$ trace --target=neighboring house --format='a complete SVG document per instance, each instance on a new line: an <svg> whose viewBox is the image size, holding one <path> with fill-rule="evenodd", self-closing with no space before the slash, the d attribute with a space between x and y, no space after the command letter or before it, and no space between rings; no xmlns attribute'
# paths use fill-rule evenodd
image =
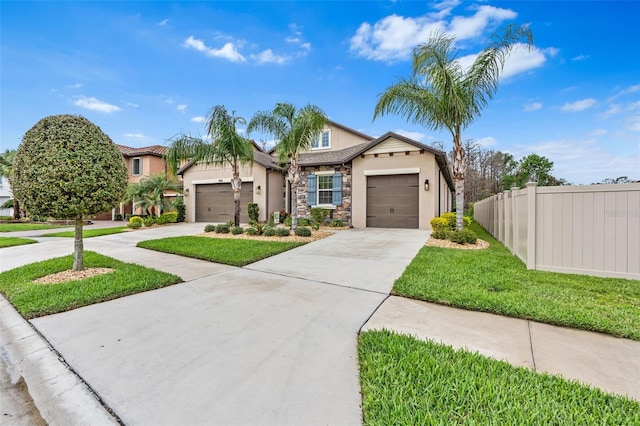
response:
<svg viewBox="0 0 640 426"><path fill-rule="evenodd" d="M166 162L164 156L167 152L167 148L159 145L155 145L139 148L135 148L117 144L117 146L122 154L127 168L128 180L129 183L139 183L142 178L167 172ZM110 212L106 212L96 216L95 219L100 220L111 220L114 213L120 213L123 217L127 214L142 213L140 209L134 209L132 203L120 203L119 207ZM165 194L165 197L176 197L178 194L171 192Z"/></svg>
<svg viewBox="0 0 640 426"><path fill-rule="evenodd" d="M323 132L313 141L311 149L300 156L302 171L301 182L298 189L299 215L308 217L311 207L321 207L330 210L331 217L357 228L369 227L430 229L430 219L451 210L454 187L445 153L390 131L379 138L374 138L330 120ZM199 164L188 164L177 172L183 176L187 211L187 221L206 222L225 222L233 218L233 196L230 185L231 169ZM260 220L266 220L271 213L282 210L291 211L290 189L285 180L286 168L279 165L274 152L265 153L256 144L254 165L242 168L241 221L246 222L246 205L250 202L258 203L260 210Z"/></svg>
<svg viewBox="0 0 640 426"><path fill-rule="evenodd" d="M7 177L0 176L0 206L5 204L5 203L13 198L9 182ZM0 208L0 216L13 216L13 208L4 209Z"/></svg>

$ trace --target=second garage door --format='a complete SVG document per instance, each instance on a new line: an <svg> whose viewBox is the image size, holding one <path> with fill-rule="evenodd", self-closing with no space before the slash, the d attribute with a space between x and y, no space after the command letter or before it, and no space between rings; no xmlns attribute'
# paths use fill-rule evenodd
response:
<svg viewBox="0 0 640 426"><path fill-rule="evenodd" d="M234 208L233 191L230 183L221 183L219 184L200 184L196 186L196 222L225 223L234 219ZM249 221L247 213L247 204L253 202L253 182L243 182L241 188L241 210L240 221L246 223Z"/></svg>
<svg viewBox="0 0 640 426"><path fill-rule="evenodd" d="M367 227L394 228L419 228L419 185L418 174L410 174L406 175L367 176Z"/></svg>

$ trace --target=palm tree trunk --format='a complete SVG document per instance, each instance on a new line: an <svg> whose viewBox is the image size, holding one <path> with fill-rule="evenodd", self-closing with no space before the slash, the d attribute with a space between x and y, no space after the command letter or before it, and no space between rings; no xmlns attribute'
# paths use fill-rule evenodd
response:
<svg viewBox="0 0 640 426"><path fill-rule="evenodd" d="M234 224L236 227L240 225L240 215L241 207L240 203L241 189L241 181L238 166L234 160L233 169L233 177L231 183L234 194Z"/></svg>
<svg viewBox="0 0 640 426"><path fill-rule="evenodd" d="M75 218L74 246L73 271L80 271L84 269L83 258L83 217L80 215Z"/></svg>
<svg viewBox="0 0 640 426"><path fill-rule="evenodd" d="M288 172L288 177L291 184L291 198L292 196L291 204L292 208L291 215L292 223L291 228L294 232L297 228L298 210L298 188L300 177L300 168L295 159L292 157L290 166Z"/></svg>
<svg viewBox="0 0 640 426"><path fill-rule="evenodd" d="M456 229L460 230L463 229L464 199L464 179L466 168L466 159L464 150L461 143L460 132L460 126L457 126L454 136L453 159L453 177L455 185L456 199Z"/></svg>

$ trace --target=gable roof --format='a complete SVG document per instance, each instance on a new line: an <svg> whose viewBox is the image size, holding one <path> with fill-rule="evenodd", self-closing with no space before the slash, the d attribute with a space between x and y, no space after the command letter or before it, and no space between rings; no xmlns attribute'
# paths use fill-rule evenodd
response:
<svg viewBox="0 0 640 426"><path fill-rule="evenodd" d="M254 162L258 163L268 169L274 169L280 171L285 170L277 162L277 158L276 158L261 150L261 149L254 141L254 147L257 149L254 149ZM195 164L193 161L189 161L179 169L176 173L178 175L182 175Z"/></svg>
<svg viewBox="0 0 640 426"><path fill-rule="evenodd" d="M317 166L324 165L341 164L349 161L354 157L354 153L358 152L365 146L370 144L366 142L361 144L356 145L339 150L319 152L311 152L301 153L299 156L299 164L302 166Z"/></svg>
<svg viewBox="0 0 640 426"><path fill-rule="evenodd" d="M116 144L121 153L126 157L134 157L146 155L150 155L159 157L163 157L166 153L168 148L160 145L154 145L140 148L136 148L130 147L124 145Z"/></svg>

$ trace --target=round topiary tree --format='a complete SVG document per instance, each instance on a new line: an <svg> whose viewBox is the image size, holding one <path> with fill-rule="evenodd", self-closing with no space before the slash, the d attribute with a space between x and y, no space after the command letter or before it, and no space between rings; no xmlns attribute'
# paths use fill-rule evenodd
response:
<svg viewBox="0 0 640 426"><path fill-rule="evenodd" d="M82 231L84 218L113 208L124 196L127 184L127 170L121 153L109 137L97 126L82 116L64 115L44 117L24 135L15 157L12 172L13 192L27 210L34 215L75 220L74 255L73 270L78 271L84 269Z"/></svg>

